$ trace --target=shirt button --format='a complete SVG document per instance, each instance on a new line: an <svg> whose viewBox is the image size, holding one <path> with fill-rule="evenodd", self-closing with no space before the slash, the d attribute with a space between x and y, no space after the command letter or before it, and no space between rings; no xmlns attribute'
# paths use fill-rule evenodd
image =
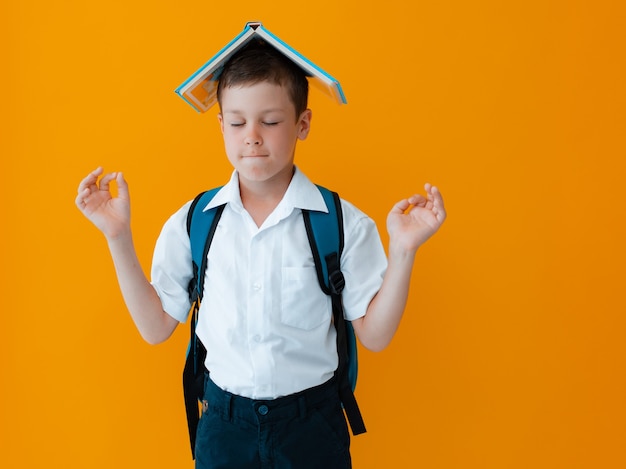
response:
<svg viewBox="0 0 626 469"><path fill-rule="evenodd" d="M264 405L260 405L257 410L260 415L264 416L268 414L269 410L268 406Z"/></svg>
<svg viewBox="0 0 626 469"><path fill-rule="evenodd" d="M252 285L254 291L260 291L262 287L261 288L261 284L257 283L254 283L253 286Z"/></svg>

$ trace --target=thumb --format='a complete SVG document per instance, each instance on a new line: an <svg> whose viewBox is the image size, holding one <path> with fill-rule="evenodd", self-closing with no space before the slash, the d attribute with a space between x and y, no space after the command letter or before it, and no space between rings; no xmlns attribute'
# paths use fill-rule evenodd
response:
<svg viewBox="0 0 626 469"><path fill-rule="evenodd" d="M408 199L403 199L395 204L392 209L390 213L403 214L411 205Z"/></svg>
<svg viewBox="0 0 626 469"><path fill-rule="evenodd" d="M123 198L121 199L129 200L129 192L128 185L124 177L122 172L118 172L116 179L116 182L118 190L118 197Z"/></svg>

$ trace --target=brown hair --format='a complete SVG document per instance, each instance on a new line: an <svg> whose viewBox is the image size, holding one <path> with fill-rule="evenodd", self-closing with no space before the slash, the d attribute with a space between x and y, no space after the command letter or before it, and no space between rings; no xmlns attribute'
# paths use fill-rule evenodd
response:
<svg viewBox="0 0 626 469"><path fill-rule="evenodd" d="M238 86L255 84L264 81L286 87L296 112L296 120L307 109L308 93L308 81L303 70L274 48L259 40L253 40L241 50L236 53L226 64L218 80L217 97L220 108L223 89Z"/></svg>

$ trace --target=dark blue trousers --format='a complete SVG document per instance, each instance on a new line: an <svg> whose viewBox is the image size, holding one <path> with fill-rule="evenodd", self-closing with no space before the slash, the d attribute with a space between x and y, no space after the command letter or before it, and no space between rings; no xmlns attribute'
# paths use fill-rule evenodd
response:
<svg viewBox="0 0 626 469"><path fill-rule="evenodd" d="M198 427L196 446L196 469L215 469L219 468L238 469L351 469L351 460L349 451L350 439L346 422L339 398L335 377L324 384L296 394L272 400L252 400L223 391L206 376L205 380L204 411Z"/></svg>

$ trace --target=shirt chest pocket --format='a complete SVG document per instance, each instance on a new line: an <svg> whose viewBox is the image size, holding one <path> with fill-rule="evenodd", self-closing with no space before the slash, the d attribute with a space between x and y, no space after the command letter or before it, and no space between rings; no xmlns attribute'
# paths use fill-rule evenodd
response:
<svg viewBox="0 0 626 469"><path fill-rule="evenodd" d="M305 330L312 330L325 324L329 324L332 316L332 304L329 296L323 293L319 285L315 267L284 267L282 273L281 304L281 322L285 325Z"/></svg>

